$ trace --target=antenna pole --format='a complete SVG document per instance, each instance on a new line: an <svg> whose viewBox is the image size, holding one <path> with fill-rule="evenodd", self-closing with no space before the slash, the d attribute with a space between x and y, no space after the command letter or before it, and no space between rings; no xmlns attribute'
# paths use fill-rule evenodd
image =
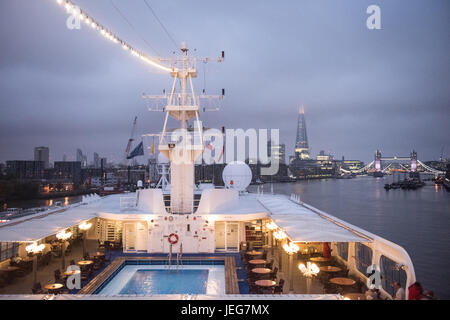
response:
<svg viewBox="0 0 450 320"><path fill-rule="evenodd" d="M158 102L166 100L166 104L161 110L158 105L156 109L148 108L152 111L162 111L166 113L163 128L160 137L158 149L170 161L171 201L170 213L187 214L193 213L194 181L194 162L203 152L203 129L199 117L200 99L212 100L214 98L222 99L224 96L196 96L192 79L197 77L197 70L196 68L197 58L188 56L189 50L184 42L181 47L181 57L168 59L171 63L172 67L170 74L174 79L172 85L171 91L169 96L165 94L161 96L151 95L144 95L144 98ZM180 122L177 130L168 130L167 125L169 116ZM193 128L188 128L188 121L193 119L197 122ZM179 79L180 83L180 89L178 93L176 91L176 85ZM208 62L213 59L203 57L202 61ZM216 61L222 62L224 56Z"/></svg>

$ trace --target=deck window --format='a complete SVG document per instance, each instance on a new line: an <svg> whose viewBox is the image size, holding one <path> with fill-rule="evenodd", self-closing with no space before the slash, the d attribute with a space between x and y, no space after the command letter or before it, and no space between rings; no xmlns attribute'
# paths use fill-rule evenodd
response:
<svg viewBox="0 0 450 320"><path fill-rule="evenodd" d="M215 223L215 249L219 251L239 251L239 222L229 222L219 221Z"/></svg>
<svg viewBox="0 0 450 320"><path fill-rule="evenodd" d="M371 265L372 265L372 249L369 247L360 243L356 243L355 246L355 254L356 266L359 271L365 275L367 274L367 267Z"/></svg>
<svg viewBox="0 0 450 320"><path fill-rule="evenodd" d="M348 260L348 242L338 242L337 245L337 252L339 256L340 257L346 261Z"/></svg>
<svg viewBox="0 0 450 320"><path fill-rule="evenodd" d="M19 244L18 243L6 242L1 242L0 245L0 262L2 262L13 257L17 255L18 251Z"/></svg>
<svg viewBox="0 0 450 320"><path fill-rule="evenodd" d="M398 282L401 284L402 288L406 290L406 280L407 276L405 270L402 269L400 264L384 256L381 256L380 263L380 268L382 279L382 288L392 296L396 295L395 294L395 289L393 286L394 282Z"/></svg>

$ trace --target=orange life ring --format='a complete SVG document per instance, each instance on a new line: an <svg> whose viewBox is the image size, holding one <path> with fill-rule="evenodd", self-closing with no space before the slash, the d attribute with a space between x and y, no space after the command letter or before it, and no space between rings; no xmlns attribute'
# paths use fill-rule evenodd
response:
<svg viewBox="0 0 450 320"><path fill-rule="evenodd" d="M173 233L172 233L168 236L168 240L170 244L175 244L177 243L179 238L177 234Z"/></svg>

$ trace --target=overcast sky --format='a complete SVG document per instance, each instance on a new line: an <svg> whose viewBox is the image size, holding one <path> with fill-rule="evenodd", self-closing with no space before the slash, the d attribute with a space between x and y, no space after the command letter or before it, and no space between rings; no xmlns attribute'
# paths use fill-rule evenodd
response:
<svg viewBox="0 0 450 320"><path fill-rule="evenodd" d="M223 49L226 53L226 61L221 64L198 65L199 77L195 83L198 92L206 86L207 93L218 94L221 88L226 88L226 99L220 112L200 114L206 126L234 128L280 128L281 143L286 144L288 154L292 154L295 141L298 106L304 104L310 146L314 156L321 150L329 151L336 156L370 161L378 147L384 155L407 155L414 148L422 160L438 159L443 146L446 157L450 155L450 4L449 0L357 1L268 1L187 1L147 0L176 42L186 41L192 53L202 56L218 56ZM111 160L120 161L129 137L134 116L138 116L138 134L161 131L164 114L148 112L141 96L143 92L157 94L170 87L171 79L166 74L144 64L85 25L79 30L69 30L66 26L67 13L53 0L0 0L0 161L19 159L32 159L34 146L50 146L50 161L61 160L65 153L69 159L75 159L76 149L81 148L92 162L93 151ZM113 0L115 4L135 28L130 27L109 0L76 0L76 4L118 35L149 55L172 56L175 46L142 0ZM366 26L366 9L372 3L381 7L381 30L368 30Z"/></svg>

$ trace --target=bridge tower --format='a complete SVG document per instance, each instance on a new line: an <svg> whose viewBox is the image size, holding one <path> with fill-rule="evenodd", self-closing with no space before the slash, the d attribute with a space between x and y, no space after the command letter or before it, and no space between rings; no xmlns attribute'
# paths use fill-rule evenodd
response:
<svg viewBox="0 0 450 320"><path fill-rule="evenodd" d="M416 152L413 150L410 155L411 163L411 164L410 168L411 172L416 172L417 168L417 152Z"/></svg>
<svg viewBox="0 0 450 320"><path fill-rule="evenodd" d="M378 150L376 150L375 155L375 159L374 164L376 172L380 172L382 171L381 162L381 152Z"/></svg>

